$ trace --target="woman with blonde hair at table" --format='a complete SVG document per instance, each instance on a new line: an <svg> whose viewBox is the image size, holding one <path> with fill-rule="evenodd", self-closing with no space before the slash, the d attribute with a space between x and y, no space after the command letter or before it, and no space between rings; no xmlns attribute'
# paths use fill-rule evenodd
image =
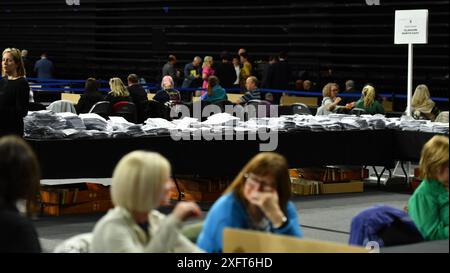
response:
<svg viewBox="0 0 450 273"><path fill-rule="evenodd" d="M113 108L115 104L119 102L124 101L132 102L132 99L128 90L121 79L116 77L110 79L109 84L111 91L106 95L105 100L110 102Z"/></svg>
<svg viewBox="0 0 450 273"><path fill-rule="evenodd" d="M167 203L173 183L170 177L171 169L170 164L167 159L157 153L142 151L134 151L123 157L117 165L113 173L111 189L111 195L114 206L94 227L92 242L92 252L146 253L155 252L159 253L176 252L202 252L185 237L179 233L184 221L193 216L199 216L201 212L198 206L192 202L179 202L170 214L166 216L155 209Z"/></svg>
<svg viewBox="0 0 450 273"><path fill-rule="evenodd" d="M430 94L429 90L427 86L423 84L417 86L414 93L412 98L411 111L411 115L416 119L424 119L434 121L438 115L439 115L440 111L435 104L435 102L430 98Z"/></svg>
<svg viewBox="0 0 450 273"><path fill-rule="evenodd" d="M365 110L367 114L375 115L376 114L385 114L385 112L384 108L381 103L379 103L376 99L376 94L375 89L372 85L367 85L363 88L362 93L362 98L355 103L355 108L359 108Z"/></svg>

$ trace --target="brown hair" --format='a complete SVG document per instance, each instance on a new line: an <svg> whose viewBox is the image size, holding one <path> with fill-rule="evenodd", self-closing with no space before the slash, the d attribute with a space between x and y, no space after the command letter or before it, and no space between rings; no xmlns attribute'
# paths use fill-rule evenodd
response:
<svg viewBox="0 0 450 273"><path fill-rule="evenodd" d="M0 206L5 205L7 206L14 205L16 201L23 198L30 201L34 201L38 192L40 180L40 170L38 162L33 151L27 143L22 139L16 136L7 136L0 138Z"/></svg>
<svg viewBox="0 0 450 273"><path fill-rule="evenodd" d="M133 83L138 83L138 76L135 74L130 74L129 76L128 74L127 80L128 82Z"/></svg>
<svg viewBox="0 0 450 273"><path fill-rule="evenodd" d="M273 178L275 182L274 188L278 192L279 198L279 204L284 213L286 213L288 200L291 196L291 187L287 161L284 157L276 153L270 152L264 152L258 154L249 161L240 172L224 193L233 192L240 201L247 207L248 203L243 194L244 187L246 180L245 175L251 173L261 176L269 176Z"/></svg>
<svg viewBox="0 0 450 273"><path fill-rule="evenodd" d="M212 91L214 87L218 84L219 84L220 81L219 81L218 77L214 76L210 76L208 79L208 84L207 93L209 97L213 95L213 91Z"/></svg>
<svg viewBox="0 0 450 273"><path fill-rule="evenodd" d="M98 91L98 83L96 79L94 78L88 78L85 83L85 93L94 93Z"/></svg>
<svg viewBox="0 0 450 273"><path fill-rule="evenodd" d="M422 150L419 166L420 170L420 174L421 178L429 180L430 179L436 179L436 176L444 164L448 164L449 160L449 141L448 137L442 136L437 135L430 139L424 146Z"/></svg>

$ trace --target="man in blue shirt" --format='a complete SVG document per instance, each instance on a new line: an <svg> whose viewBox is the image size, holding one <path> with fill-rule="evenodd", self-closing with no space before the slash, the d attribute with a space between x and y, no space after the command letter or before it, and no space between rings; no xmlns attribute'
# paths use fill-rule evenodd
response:
<svg viewBox="0 0 450 273"><path fill-rule="evenodd" d="M36 62L34 68L34 72L36 73L37 77L38 78L45 79L49 79L53 78L54 67L53 62L47 59L47 54L42 52L41 59Z"/></svg>

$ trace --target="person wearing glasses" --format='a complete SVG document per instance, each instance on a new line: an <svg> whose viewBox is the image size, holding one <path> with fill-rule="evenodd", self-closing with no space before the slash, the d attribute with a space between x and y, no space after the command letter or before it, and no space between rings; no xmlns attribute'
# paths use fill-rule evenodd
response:
<svg viewBox="0 0 450 273"><path fill-rule="evenodd" d="M334 83L327 83L322 90L323 98L321 105L318 109L316 115L328 115L332 113L336 113L340 111L345 108L344 106L340 106L339 103L341 102L342 98L337 96L339 92L339 88L338 84Z"/></svg>
<svg viewBox="0 0 450 273"><path fill-rule="evenodd" d="M280 155L275 153L266 152L256 155L240 172L221 198L216 201L208 213L197 241L197 245L207 252L215 253L222 252L223 244L223 230L228 227L233 228L246 229L269 232L277 234L289 235L298 237L302 237L302 233L297 216L297 211L293 203L289 199L291 195L290 180L288 169L288 165L286 159Z"/></svg>

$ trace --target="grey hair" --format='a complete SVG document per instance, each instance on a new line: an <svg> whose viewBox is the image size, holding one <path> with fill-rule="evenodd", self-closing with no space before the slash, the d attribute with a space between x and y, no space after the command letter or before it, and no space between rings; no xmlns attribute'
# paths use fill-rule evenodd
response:
<svg viewBox="0 0 450 273"><path fill-rule="evenodd" d="M355 86L355 82L352 80L348 80L349 81L346 81L345 85L347 86L345 87L354 88Z"/></svg>

